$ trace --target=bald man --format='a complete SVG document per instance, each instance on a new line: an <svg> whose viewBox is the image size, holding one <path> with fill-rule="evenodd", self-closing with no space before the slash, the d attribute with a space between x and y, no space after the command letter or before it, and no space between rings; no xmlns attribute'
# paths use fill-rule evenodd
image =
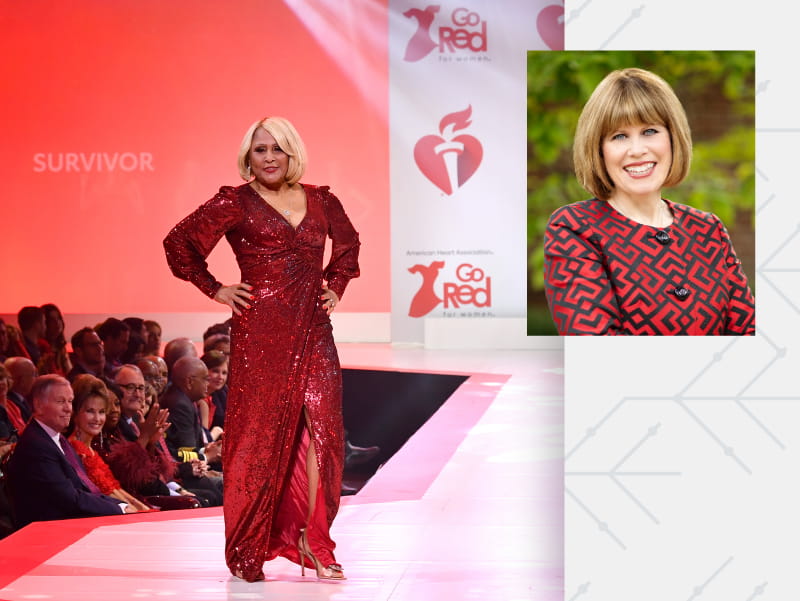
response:
<svg viewBox="0 0 800 601"><path fill-rule="evenodd" d="M209 464L221 467L221 442L206 442L196 403L208 395L208 368L197 356L183 356L174 363L171 373L171 382L160 402L162 408L168 409L171 424L166 433L166 442L171 453L182 465L181 475L188 488L204 485L211 479L221 496L222 488L222 477L214 474L198 482L197 478L207 476ZM191 474L185 472L187 463L192 464L195 468Z"/></svg>
<svg viewBox="0 0 800 601"><path fill-rule="evenodd" d="M198 357L197 349L194 344L189 338L181 337L169 341L166 345L164 351L164 359L167 365L170 379L172 378L172 369L178 359L185 356L194 357Z"/></svg>
<svg viewBox="0 0 800 601"><path fill-rule="evenodd" d="M38 375L36 367L32 361L26 357L9 357L4 364L10 375L13 381L12 385L6 396L16 405L19 410L23 420L26 422L31 418L33 412L30 399L30 395L35 379Z"/></svg>

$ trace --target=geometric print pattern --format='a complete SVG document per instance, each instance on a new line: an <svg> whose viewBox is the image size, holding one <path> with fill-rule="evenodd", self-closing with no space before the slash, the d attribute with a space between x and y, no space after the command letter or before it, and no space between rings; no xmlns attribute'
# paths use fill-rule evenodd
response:
<svg viewBox="0 0 800 601"><path fill-rule="evenodd" d="M546 230L544 275L547 298L555 325L560 335L751 335L755 333L754 300L724 224L715 215L665 200L673 216L670 227L660 228L639 224L618 212L606 201L591 199L561 207L552 214Z"/></svg>

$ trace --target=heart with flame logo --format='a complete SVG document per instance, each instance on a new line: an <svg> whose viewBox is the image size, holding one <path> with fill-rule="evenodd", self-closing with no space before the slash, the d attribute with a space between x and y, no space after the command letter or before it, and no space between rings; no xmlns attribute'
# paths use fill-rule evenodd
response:
<svg viewBox="0 0 800 601"><path fill-rule="evenodd" d="M478 139L468 134L453 135L456 131L463 130L471 124L470 118L472 110L470 105L467 109L446 115L440 122L439 127L440 135L425 135L414 146L414 159L422 174L447 195L451 195L455 189L461 187L477 170L482 160L483 148Z"/></svg>

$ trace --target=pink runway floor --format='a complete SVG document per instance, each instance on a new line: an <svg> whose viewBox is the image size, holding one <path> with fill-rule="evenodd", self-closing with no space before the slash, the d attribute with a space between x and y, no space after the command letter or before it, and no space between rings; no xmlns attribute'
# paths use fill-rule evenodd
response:
<svg viewBox="0 0 800 601"><path fill-rule="evenodd" d="M560 601L563 597L563 519L562 502L563 416L562 355L556 351L436 351L369 344L344 344L339 347L344 367L465 374L471 376L424 426L377 473L356 496L345 497L331 533L348 579L342 583L319 582L309 570L303 578L297 565L281 559L265 564L266 582L248 583L230 576L223 559L223 521L221 508L32 524L0 542L0 600L114 601L152 599L194 601L267 599L300 601L308 599L413 601L440 600L527 600Z"/></svg>

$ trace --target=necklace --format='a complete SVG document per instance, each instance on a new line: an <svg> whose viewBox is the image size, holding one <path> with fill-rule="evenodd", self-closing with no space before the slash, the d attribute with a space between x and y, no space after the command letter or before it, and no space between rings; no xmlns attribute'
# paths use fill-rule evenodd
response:
<svg viewBox="0 0 800 601"><path fill-rule="evenodd" d="M282 209L278 207L262 192L258 186L259 185L256 181L255 184L254 189L262 198L264 200L274 208L284 215L288 217L291 213L293 209L293 199L291 194L289 200L289 207Z"/></svg>

